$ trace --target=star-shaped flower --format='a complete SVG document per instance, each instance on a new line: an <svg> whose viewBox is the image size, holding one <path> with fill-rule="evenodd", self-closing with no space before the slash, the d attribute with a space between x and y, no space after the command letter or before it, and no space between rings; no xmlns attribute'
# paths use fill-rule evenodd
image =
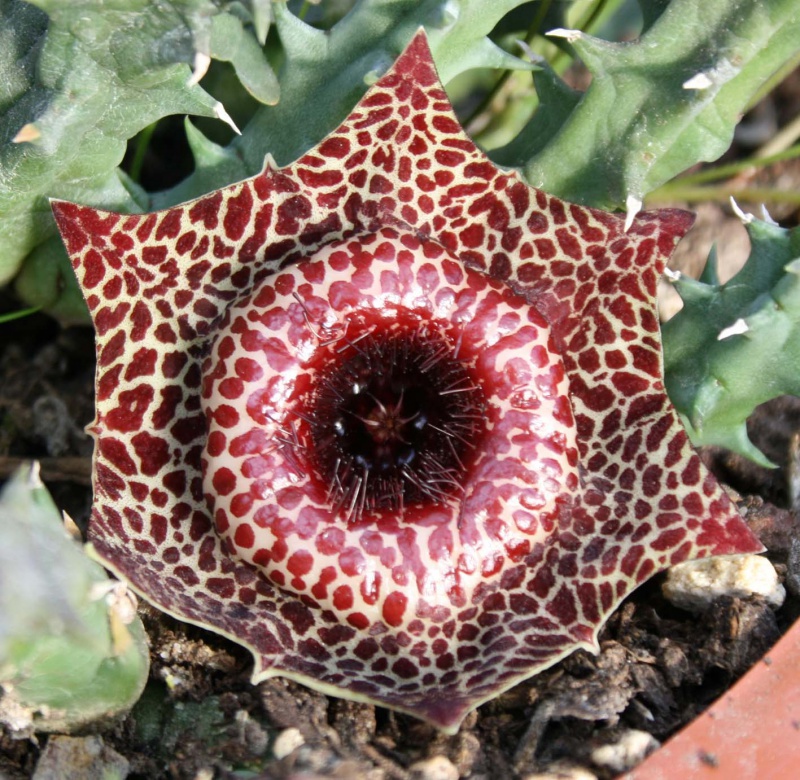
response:
<svg viewBox="0 0 800 780"><path fill-rule="evenodd" d="M664 390L655 293L667 257L693 220L676 209L640 214L626 232L622 217L561 202L493 165L460 128L436 73L421 31L387 74L374 85L338 129L295 163L278 170L271 163L257 176L167 211L127 217L59 201L52 206L96 325L98 362L94 504L89 535L98 558L160 609L244 644L255 656L254 681L284 675L326 692L394 707L453 731L468 711L580 647L596 650L598 631L622 599L652 574L689 558L762 549L691 447Z"/></svg>

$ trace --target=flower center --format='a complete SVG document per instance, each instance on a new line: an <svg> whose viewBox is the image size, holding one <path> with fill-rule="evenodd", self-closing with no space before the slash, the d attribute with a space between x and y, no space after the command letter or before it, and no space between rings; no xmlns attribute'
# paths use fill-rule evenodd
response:
<svg viewBox="0 0 800 780"><path fill-rule="evenodd" d="M257 567L278 587L301 595L360 630L376 620L395 627L419 613L436 614L441 607L465 607L479 589L544 546L539 541L558 529L579 485L578 458L567 376L548 326L536 309L501 283L463 266L440 244L387 228L378 232L336 242L264 280L225 312L203 366L201 403L209 431L202 456L203 488L219 537L229 552Z"/></svg>
<svg viewBox="0 0 800 780"><path fill-rule="evenodd" d="M442 503L463 490L463 481L471 455L483 434L486 408L484 393L444 327L435 327L429 322L392 323L388 328L379 325L325 357L318 368L318 379L301 416L307 419L311 443L309 459L320 480L326 485L333 506L352 520L358 520L366 512L393 510L424 503Z"/></svg>

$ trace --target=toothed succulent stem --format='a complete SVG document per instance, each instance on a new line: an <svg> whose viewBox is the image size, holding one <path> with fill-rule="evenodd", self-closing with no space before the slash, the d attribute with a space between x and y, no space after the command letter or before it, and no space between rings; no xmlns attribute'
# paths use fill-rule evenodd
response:
<svg viewBox="0 0 800 780"><path fill-rule="evenodd" d="M674 404L681 414L695 444L724 446L768 467L775 465L748 440L746 419L758 405L782 394L800 395L800 227L789 230L742 213L744 224L751 242L751 251L746 265L728 282L720 284L717 278L715 253L711 254L700 281L681 275L671 280L685 305L662 329L667 389Z"/></svg>
<svg viewBox="0 0 800 780"><path fill-rule="evenodd" d="M142 623L136 615L135 601L122 583L110 580L99 564L89 559L69 535L50 496L38 478L38 468L21 471L7 483L0 495L0 695L0 720L13 731L24 735L36 731L71 731L101 717L111 717L131 707L139 697L147 678L149 659Z"/></svg>

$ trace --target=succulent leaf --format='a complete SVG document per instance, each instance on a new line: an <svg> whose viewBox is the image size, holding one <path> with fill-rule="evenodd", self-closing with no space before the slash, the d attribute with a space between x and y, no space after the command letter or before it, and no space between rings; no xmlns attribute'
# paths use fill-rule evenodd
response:
<svg viewBox="0 0 800 780"><path fill-rule="evenodd" d="M171 614L228 636L251 649L256 659L254 681L281 674L336 695L385 704L453 732L469 710L580 647L596 648L599 629L622 599L650 575L687 558L762 549L692 449L662 383L655 286L668 256L693 219L677 209L643 213L631 220L559 201L494 166L460 128L438 79L424 33L418 33L391 69L373 86L341 125L300 159L279 169L270 159L260 175L180 206L151 214L125 216L58 201L52 206L95 323L98 341L95 498L89 536L99 557L144 596Z"/></svg>
<svg viewBox="0 0 800 780"><path fill-rule="evenodd" d="M751 242L751 253L745 266L725 284L718 283L713 253L699 282L682 275L673 282L685 306L663 326L664 355L668 393L682 417L696 445L716 444L735 451L766 467L774 466L748 439L745 421L757 405L783 394L800 395L800 357L798 333L800 322L800 229L789 230L749 216L744 222Z"/></svg>
<svg viewBox="0 0 800 780"><path fill-rule="evenodd" d="M45 310L65 327L86 324L88 317L86 304L59 236L52 236L32 250L14 281L14 288L20 298L33 307Z"/></svg>
<svg viewBox="0 0 800 780"><path fill-rule="evenodd" d="M768 0L764 2L673 0L638 40L631 43L610 43L576 31L561 31L591 72L593 81L566 121L556 126L542 149L542 123L537 113L515 141L491 156L503 164L521 167L528 182L564 199L603 208L624 208L629 196L642 201L646 194L698 162L715 160L729 147L735 125L759 87L796 53L800 29L800 7L792 0Z"/></svg>
<svg viewBox="0 0 800 780"><path fill-rule="evenodd" d="M100 717L108 717L132 707L141 692L147 678L149 657L142 625L124 594L124 586L112 584L100 565L86 557L76 542L68 536L57 510L34 470L27 474L21 471L7 483L0 497L0 684L4 691L0 698L0 720L16 730L72 730Z"/></svg>
<svg viewBox="0 0 800 780"><path fill-rule="evenodd" d="M226 53L251 89L260 98L274 102L278 94L275 78L261 52L252 34L243 32L239 20L218 10L210 0L152 3L130 0L113 4L92 0L76 3L37 1L32 5L18 0L3 2L0 80L7 86L0 103L4 116L0 138L0 284L9 280L19 269L24 257L40 242L55 233L46 197L67 197L124 211L140 211L140 205L117 170L128 140L146 126L171 113L220 118L220 104L189 79L198 50L209 54L212 43L221 49L231 40L230 27L238 25L239 39L235 51ZM212 40L211 27L214 20L219 28Z"/></svg>
<svg viewBox="0 0 800 780"><path fill-rule="evenodd" d="M264 104L273 105L278 102L280 91L277 78L271 68L257 39L246 31L241 20L232 14L215 14L211 20L211 34L210 53L213 59L230 62L242 84L252 96Z"/></svg>

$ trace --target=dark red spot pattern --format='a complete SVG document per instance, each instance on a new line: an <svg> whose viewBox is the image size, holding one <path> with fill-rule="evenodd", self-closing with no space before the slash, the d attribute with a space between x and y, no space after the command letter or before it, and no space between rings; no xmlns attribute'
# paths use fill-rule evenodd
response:
<svg viewBox="0 0 800 780"><path fill-rule="evenodd" d="M89 535L98 556L153 603L171 614L235 638L256 656L254 680L276 673L403 710L452 732L470 709L580 647L595 647L597 632L620 601L647 577L682 559L761 550L725 494L694 453L660 382L654 286L675 243L691 227L691 216L675 210L640 213L626 233L620 217L564 203L527 186L517 174L499 171L461 130L437 80L424 33L418 33L390 71L376 83L339 128L299 160L168 211L125 217L58 201L51 204L94 320L98 348L95 496ZM510 491L498 505L492 488L495 480L525 481L524 463L501 459L473 486L476 503L459 533L461 545L494 533L502 537L498 555L482 558L452 549L455 569L483 584L471 589L426 577L426 561L447 561L447 533L419 545L414 523L388 519L373 530L368 553L321 527L328 522L308 513L287 494L281 516L271 492L292 486L292 478L271 486L252 478L246 495L263 510L240 527L238 543L262 563L285 562L268 574L236 554L218 530L234 519L213 516L202 484L208 422L200 407L204 386L227 378L202 376L201 365L227 309L285 266L313 256L335 240L369 242L380 229L400 227L430 247L431 265L447 285L459 263L495 276L494 285L471 285L463 300L494 294L501 282L514 288L549 331L548 354L559 355L565 370L555 414L512 444L522 453L536 450L552 425L575 425L576 448L567 468L556 459L541 473L560 498L545 510L535 489ZM539 396L515 387L522 366L512 362L494 367L509 383L498 391L499 422L536 410ZM243 417L223 414L215 452L228 447ZM245 457L247 474L256 475L275 452L266 450ZM343 562L335 577L318 561L323 551ZM235 496L246 473L233 473L220 487ZM244 361L227 376L246 382L256 374ZM284 335L305 325L301 311L283 324ZM269 347L277 371L292 355ZM268 550L256 542L264 528L278 541ZM536 371L541 357L530 349L530 371ZM239 386L229 381L224 392L235 395ZM312 319L317 301L305 302ZM356 305L346 292L341 306Z"/></svg>

